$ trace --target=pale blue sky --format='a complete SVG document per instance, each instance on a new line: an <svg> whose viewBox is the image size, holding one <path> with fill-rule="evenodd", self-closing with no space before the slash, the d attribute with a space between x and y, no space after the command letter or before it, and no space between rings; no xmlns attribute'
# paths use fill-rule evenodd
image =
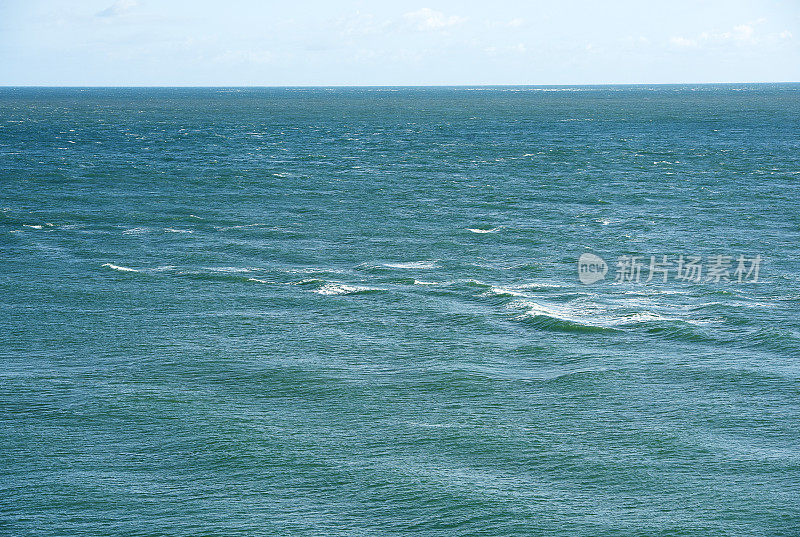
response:
<svg viewBox="0 0 800 537"><path fill-rule="evenodd" d="M468 1L370 2L357 0L276 2L247 0L0 0L0 85L398 85L656 83L705 82L800 81L800 0L644 0Z"/></svg>

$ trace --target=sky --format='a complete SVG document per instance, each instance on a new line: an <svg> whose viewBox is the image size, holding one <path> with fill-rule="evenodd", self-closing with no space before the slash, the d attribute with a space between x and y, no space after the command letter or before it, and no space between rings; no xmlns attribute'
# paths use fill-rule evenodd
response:
<svg viewBox="0 0 800 537"><path fill-rule="evenodd" d="M387 2L350 0L276 2L247 0L0 0L0 85L113 86L462 85L756 82L800 82L800 0L546 0L525 2L517 0Z"/></svg>

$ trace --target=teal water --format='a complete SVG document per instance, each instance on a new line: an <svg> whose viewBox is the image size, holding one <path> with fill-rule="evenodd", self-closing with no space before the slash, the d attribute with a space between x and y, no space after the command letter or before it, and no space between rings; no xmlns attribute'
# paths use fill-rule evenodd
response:
<svg viewBox="0 0 800 537"><path fill-rule="evenodd" d="M0 535L125 535L343 535L798 536L800 526L800 86L792 85L542 88L0 89ZM652 256L762 256L758 280L615 282L617 258ZM586 251L601 256L610 266L606 279L588 286L578 281L577 260Z"/></svg>

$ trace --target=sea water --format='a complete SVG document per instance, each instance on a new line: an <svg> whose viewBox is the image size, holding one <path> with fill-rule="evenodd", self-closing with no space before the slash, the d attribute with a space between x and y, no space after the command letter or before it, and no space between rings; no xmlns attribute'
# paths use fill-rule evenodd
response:
<svg viewBox="0 0 800 537"><path fill-rule="evenodd" d="M795 536L800 527L800 85L726 85L593 87L0 89L0 532L4 535L314 535ZM591 284L579 277L578 259L586 253L596 257Z"/></svg>

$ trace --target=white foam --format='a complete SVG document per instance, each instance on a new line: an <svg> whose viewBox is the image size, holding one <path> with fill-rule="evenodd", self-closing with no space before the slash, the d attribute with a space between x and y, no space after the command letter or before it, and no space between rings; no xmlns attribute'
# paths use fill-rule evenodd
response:
<svg viewBox="0 0 800 537"><path fill-rule="evenodd" d="M252 269L248 268L227 266L228 267L206 267L205 269L213 272L232 273L241 273L252 272Z"/></svg>
<svg viewBox="0 0 800 537"><path fill-rule="evenodd" d="M569 308L552 305L547 305L528 300L521 300L509 304L508 308L525 308L527 316L538 316L542 315L572 322L583 322L583 319L575 315L575 311Z"/></svg>
<svg viewBox="0 0 800 537"><path fill-rule="evenodd" d="M122 234L140 234L149 232L148 228L137 227L136 228L132 228L124 230Z"/></svg>
<svg viewBox="0 0 800 537"><path fill-rule="evenodd" d="M264 226L268 225L264 223L254 223L252 224L247 224L230 226L220 227L217 228L218 230L223 231L238 229L243 229Z"/></svg>
<svg viewBox="0 0 800 537"><path fill-rule="evenodd" d="M497 286L491 288L490 293L497 295L508 295L521 297L528 296L524 293L513 289Z"/></svg>
<svg viewBox="0 0 800 537"><path fill-rule="evenodd" d="M484 229L474 228L468 228L467 227L468 231L479 234L484 234L493 233L497 232L500 228L498 226L497 228L488 229L488 230Z"/></svg>
<svg viewBox="0 0 800 537"><path fill-rule="evenodd" d="M697 325L712 324L714 319L689 319L675 312L668 312L660 313L656 311L646 310L630 313L624 313L615 307L610 310L596 303L582 301L578 304L574 301L569 304L559 305L540 303L528 300L516 300L505 307L509 308L522 309L528 310L522 316L527 317L545 316L588 326L613 328L617 327L621 328L634 326L643 323L666 321L674 321ZM628 301L627 306L633 305Z"/></svg>
<svg viewBox="0 0 800 537"><path fill-rule="evenodd" d="M415 278L414 283L414 285L427 285L425 286L434 285L438 285L438 282L433 282L417 280Z"/></svg>
<svg viewBox="0 0 800 537"><path fill-rule="evenodd" d="M23 224L23 228L24 227L35 229L43 229L43 226L41 225L33 225Z"/></svg>
<svg viewBox="0 0 800 537"><path fill-rule="evenodd" d="M188 230L171 228L164 228L165 233L166 232L173 233L193 233L193 231L192 230Z"/></svg>
<svg viewBox="0 0 800 537"><path fill-rule="evenodd" d="M259 283L265 283L263 284L269 283L268 281L260 279L254 278L248 278L248 281L251 281Z"/></svg>
<svg viewBox="0 0 800 537"><path fill-rule="evenodd" d="M297 285L302 285L319 282L320 281L319 279L311 278L307 278L299 281L294 284Z"/></svg>
<svg viewBox="0 0 800 537"><path fill-rule="evenodd" d="M341 269L329 268L322 268L308 267L310 268L288 269L283 271L290 274L304 274L327 273L346 273L347 271Z"/></svg>
<svg viewBox="0 0 800 537"><path fill-rule="evenodd" d="M606 327L613 326L615 323L609 321L608 315L604 315L605 310L594 304L566 306L539 303L529 300L518 300L508 305L507 308L523 308L527 310L522 317L532 317L543 316L592 327Z"/></svg>
<svg viewBox="0 0 800 537"><path fill-rule="evenodd" d="M139 272L138 270L131 268L123 266L120 266L109 263L105 263L101 266L110 268L114 270L125 272Z"/></svg>
<svg viewBox="0 0 800 537"><path fill-rule="evenodd" d="M436 262L419 261L417 262L391 263L386 263L381 266L389 268L402 269L431 269L436 268Z"/></svg>
<svg viewBox="0 0 800 537"><path fill-rule="evenodd" d="M541 282L530 282L518 285L517 288L524 289L558 289L564 287L561 285L551 283Z"/></svg>
<svg viewBox="0 0 800 537"><path fill-rule="evenodd" d="M326 283L318 289L314 290L315 293L328 296L335 295L343 295L356 293L365 291L380 290L375 288L342 284L338 283Z"/></svg>

